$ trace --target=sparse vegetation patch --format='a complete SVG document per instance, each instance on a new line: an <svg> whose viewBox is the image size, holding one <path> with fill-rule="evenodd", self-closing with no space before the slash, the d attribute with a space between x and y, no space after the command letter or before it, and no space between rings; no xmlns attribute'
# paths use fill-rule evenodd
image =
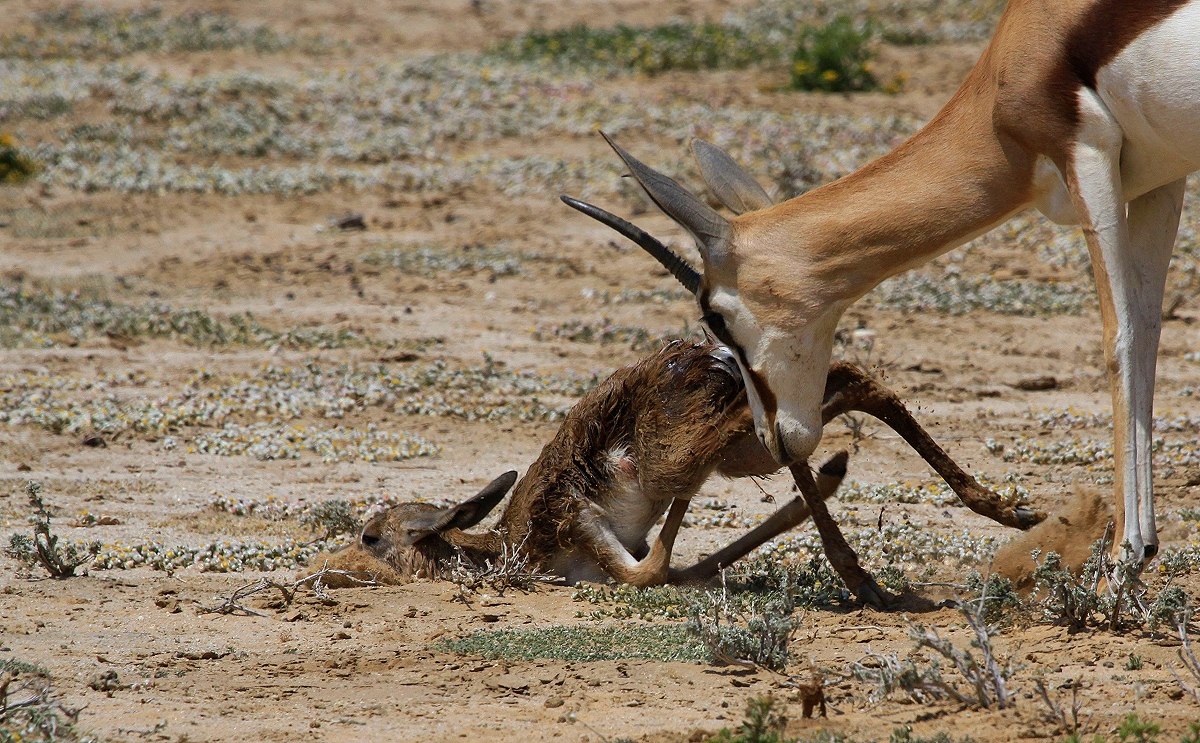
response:
<svg viewBox="0 0 1200 743"><path fill-rule="evenodd" d="M658 26L641 28L620 25L610 28L596 28L581 24L564 29L548 31L529 31L497 47L493 53L501 57L520 61L633 71L651 75L672 70L736 69L777 59L782 51L762 37L751 36L738 27L714 23L697 23L678 21Z"/></svg>
<svg viewBox="0 0 1200 743"><path fill-rule="evenodd" d="M624 623L605 627L559 625L523 630L482 631L458 640L442 641L433 646L437 650L492 659L515 660L551 659L572 662L588 662L637 658L667 662L703 662L709 658L707 648L681 624L652 624Z"/></svg>
<svg viewBox="0 0 1200 743"><path fill-rule="evenodd" d="M166 15L157 7L119 11L91 7L81 3L73 3L37 13L25 28L0 36L0 58L43 59L112 59L140 52L171 54L217 50L244 49L261 54L273 53L293 48L310 53L327 51L331 44L318 36L298 37L279 33L263 25L244 25L227 14L208 12L193 12L172 16Z"/></svg>

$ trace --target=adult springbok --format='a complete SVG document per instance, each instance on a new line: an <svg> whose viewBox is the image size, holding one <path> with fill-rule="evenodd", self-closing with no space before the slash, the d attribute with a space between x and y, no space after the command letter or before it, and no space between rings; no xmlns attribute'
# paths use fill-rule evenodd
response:
<svg viewBox="0 0 1200 743"><path fill-rule="evenodd" d="M1200 0L1011 0L1001 18L994 37L958 91L933 120L900 147L850 175L778 205L723 152L700 141L692 147L712 194L739 216L727 219L675 182L612 145L654 202L695 237L703 259L703 275L688 277L710 331L734 352L746 383L758 438L781 464L803 463L815 450L822 433L821 404L837 321L849 305L888 277L924 263L1033 206L1055 222L1083 226L1097 284L1114 415L1117 557L1140 565L1156 553L1158 543L1152 497L1151 444L1154 380L1166 276L1181 209L1186 175L1200 168ZM821 533L828 549L834 535Z"/></svg>

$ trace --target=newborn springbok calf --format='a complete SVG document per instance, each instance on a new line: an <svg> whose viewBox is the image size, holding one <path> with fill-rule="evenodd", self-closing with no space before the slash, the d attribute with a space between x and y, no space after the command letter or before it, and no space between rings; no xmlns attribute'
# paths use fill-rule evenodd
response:
<svg viewBox="0 0 1200 743"><path fill-rule="evenodd" d="M417 576L438 578L456 553L477 564L495 563L504 550L519 550L528 567L572 581L611 579L639 586L656 585L672 580L699 582L810 516L803 498L796 498L743 538L685 571L669 571L671 549L691 498L715 471L729 478L770 474L780 468L754 434L753 420L737 363L723 346L679 340L634 365L619 370L580 400L519 483L516 471L503 474L470 499L448 509L417 503L399 505L367 522L357 544L330 557L330 567L376 572L386 583ZM827 420L847 410L863 410L891 424L946 479L971 507L1004 523L1008 505L960 470L914 421L897 397L851 365L837 363L831 370ZM840 452L822 467L815 481L823 500L835 491L845 473L846 455ZM464 531L478 524L517 482L511 500L494 528L478 534ZM646 542L649 531L669 508L666 520L651 546Z"/></svg>
<svg viewBox="0 0 1200 743"><path fill-rule="evenodd" d="M360 569L373 557L401 576L438 577L456 552L476 564L496 560L504 548L521 550L529 567L573 581L606 579L642 586L666 583L672 546L689 501L714 471L728 477L771 474L780 468L754 435L753 422L735 360L723 347L692 341L675 341L639 363L620 369L572 407L559 430L518 483L515 471L500 476L471 498L448 509L425 504L401 504L372 519L364 527L358 544L332 557L331 566ZM511 500L495 527L480 534L464 531L480 522L517 482ZM844 472L845 457L836 458L819 479L826 497L836 489ZM647 534L669 508L669 513L652 546L647 546Z"/></svg>

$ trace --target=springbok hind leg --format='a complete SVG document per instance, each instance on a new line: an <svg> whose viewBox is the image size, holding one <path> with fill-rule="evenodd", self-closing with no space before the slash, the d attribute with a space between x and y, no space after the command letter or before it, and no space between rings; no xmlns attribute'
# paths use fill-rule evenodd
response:
<svg viewBox="0 0 1200 743"><path fill-rule="evenodd" d="M1152 466L1153 397L1166 275L1182 204L1184 181L1179 180L1150 192L1129 203L1127 215L1119 171L1123 132L1095 92L1085 89L1080 92L1081 128L1065 175L1092 260L1103 324L1103 338L1113 406L1116 525L1121 540L1114 544L1114 556L1139 565L1158 552L1153 503Z"/></svg>

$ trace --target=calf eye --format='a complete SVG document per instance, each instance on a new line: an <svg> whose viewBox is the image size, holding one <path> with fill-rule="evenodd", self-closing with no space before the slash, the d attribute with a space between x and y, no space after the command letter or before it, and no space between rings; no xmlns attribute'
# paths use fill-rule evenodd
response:
<svg viewBox="0 0 1200 743"><path fill-rule="evenodd" d="M702 316L702 321L721 342L731 346L736 345L731 342L728 334L724 318L719 313L709 312Z"/></svg>

